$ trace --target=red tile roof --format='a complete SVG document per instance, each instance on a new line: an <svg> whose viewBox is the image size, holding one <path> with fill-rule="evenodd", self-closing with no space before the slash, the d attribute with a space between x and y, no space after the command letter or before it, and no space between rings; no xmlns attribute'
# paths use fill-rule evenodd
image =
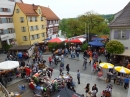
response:
<svg viewBox="0 0 130 97"><path fill-rule="evenodd" d="M59 18L50 8L46 7L40 6L42 10L43 15L45 16L47 20L59 20Z"/></svg>
<svg viewBox="0 0 130 97"><path fill-rule="evenodd" d="M29 4L21 3L17 3L19 2L16 3L25 15L30 16L38 16L38 13L34 10L34 6L36 9L37 6Z"/></svg>

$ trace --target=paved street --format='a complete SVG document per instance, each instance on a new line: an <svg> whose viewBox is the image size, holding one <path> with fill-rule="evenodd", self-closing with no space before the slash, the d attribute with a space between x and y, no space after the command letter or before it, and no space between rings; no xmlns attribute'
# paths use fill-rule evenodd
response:
<svg viewBox="0 0 130 97"><path fill-rule="evenodd" d="M91 74L91 69L92 69L90 64L88 62L87 68L85 71L83 65L82 67L83 63L83 56L84 55L80 54L79 60L75 58L75 59L70 58L70 55L69 57L64 59L65 66L67 65L65 64L70 64L70 71L75 72L77 72L78 68L79 69L81 73L87 74ZM99 58L100 59L104 62L106 62L105 58L102 54ZM48 59L49 55L45 55L44 58L46 60L47 60L46 64L48 65L50 63L48 63ZM55 67L55 69L59 70L59 63L58 66ZM89 60L90 59L86 60L89 61Z"/></svg>
<svg viewBox="0 0 130 97"><path fill-rule="evenodd" d="M102 92L103 88L104 90L107 84L104 80L99 79L98 80L96 75L92 75L91 77L90 73L91 75L91 67L88 63L88 68L85 70L84 71L82 66L83 64L83 60L82 55L80 55L80 59L79 60L67 58L65 58L65 65L68 64L70 64L70 72L71 70L70 75L74 78L72 79L76 82L76 86L75 88L77 92L77 93L84 94L85 94L85 92L84 88L88 82L89 84L90 82L91 88L93 84L97 84L97 86L99 90L98 95L97 93L97 97L101 97ZM127 90L124 89L123 86L113 84L113 80L111 83L113 86L112 97L127 97ZM79 85L77 84L77 80L76 75L77 69L79 69L81 73L81 84ZM59 64L58 66L54 68L54 70L53 74L52 79L58 77L59 73ZM0 57L0 61L4 61L6 56L7 55L1 54ZM49 62L48 64L48 56L51 56L49 55L44 55L44 57L47 61L46 63L48 66ZM99 59L102 59L100 60L105 61L105 59L103 56L99 57ZM63 72L66 73L66 71Z"/></svg>

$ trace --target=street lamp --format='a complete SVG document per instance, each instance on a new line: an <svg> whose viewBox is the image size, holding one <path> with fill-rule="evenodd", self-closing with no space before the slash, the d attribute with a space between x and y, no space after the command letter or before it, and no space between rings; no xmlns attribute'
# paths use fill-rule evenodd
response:
<svg viewBox="0 0 130 97"><path fill-rule="evenodd" d="M89 22L88 25L88 34L86 31L86 21L85 23L85 30L86 38L86 42L89 42Z"/></svg>

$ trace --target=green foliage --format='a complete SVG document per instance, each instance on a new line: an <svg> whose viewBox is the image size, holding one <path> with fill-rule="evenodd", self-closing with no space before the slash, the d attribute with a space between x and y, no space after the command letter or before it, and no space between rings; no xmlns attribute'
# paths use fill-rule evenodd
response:
<svg viewBox="0 0 130 97"><path fill-rule="evenodd" d="M102 16L92 12L88 12L83 15L76 17L78 18L74 18L62 19L60 22L59 29L62 30L62 34L65 34L66 32L66 36L69 37L67 38L80 35L85 34L85 28L86 28L86 32L90 31L89 32L89 33L100 34L109 34L109 30L110 31L107 23L108 23ZM86 27L85 26L86 23Z"/></svg>
<svg viewBox="0 0 130 97"><path fill-rule="evenodd" d="M8 49L12 47L12 45L6 44L5 44L3 47L4 50L6 51L10 50Z"/></svg>
<svg viewBox="0 0 130 97"><path fill-rule="evenodd" d="M49 43L48 45L49 51L52 51L53 49L57 49L57 47L58 43Z"/></svg>
<svg viewBox="0 0 130 97"><path fill-rule="evenodd" d="M88 49L88 45L89 44L85 43L83 45L82 43L81 50L83 51Z"/></svg>
<svg viewBox="0 0 130 97"><path fill-rule="evenodd" d="M113 14L108 14L106 15L101 15L103 18L108 20L108 22L111 22L113 20L114 16Z"/></svg>
<svg viewBox="0 0 130 97"><path fill-rule="evenodd" d="M117 41L113 40L114 41L109 41L106 45L106 49L109 53L116 54L120 54L124 52L124 45L121 43Z"/></svg>

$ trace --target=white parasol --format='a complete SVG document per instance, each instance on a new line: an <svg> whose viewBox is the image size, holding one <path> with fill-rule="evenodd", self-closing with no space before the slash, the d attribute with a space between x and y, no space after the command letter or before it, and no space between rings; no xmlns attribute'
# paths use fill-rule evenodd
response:
<svg viewBox="0 0 130 97"><path fill-rule="evenodd" d="M0 65L0 70L4 70L13 69L19 67L19 62L17 61L3 61L5 62L1 62Z"/></svg>

